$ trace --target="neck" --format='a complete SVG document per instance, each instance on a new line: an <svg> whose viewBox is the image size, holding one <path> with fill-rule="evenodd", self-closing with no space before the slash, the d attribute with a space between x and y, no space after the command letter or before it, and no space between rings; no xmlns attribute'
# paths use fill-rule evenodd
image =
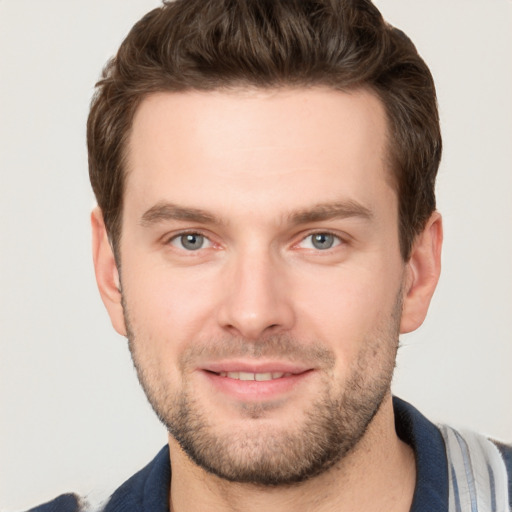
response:
<svg viewBox="0 0 512 512"><path fill-rule="evenodd" d="M396 434L391 396L388 395L360 441L353 450L329 470L300 484L272 488L228 482L204 471L190 460L171 436L169 442L172 464L172 484L169 496L171 512L191 512L207 510L229 512L241 511L254 512L271 510L277 512L314 510L318 512L338 511L369 512L380 510L409 511L414 491L416 476L415 460L412 449L400 440Z"/></svg>

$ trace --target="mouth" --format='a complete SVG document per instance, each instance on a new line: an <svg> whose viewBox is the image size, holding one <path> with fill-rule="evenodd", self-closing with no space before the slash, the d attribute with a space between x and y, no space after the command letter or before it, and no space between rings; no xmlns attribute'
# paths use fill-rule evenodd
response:
<svg viewBox="0 0 512 512"><path fill-rule="evenodd" d="M289 372L269 372L259 373L245 372L239 371L241 372L220 372L216 375L227 378L244 381L255 381L262 382L274 380L292 376L293 374Z"/></svg>
<svg viewBox="0 0 512 512"><path fill-rule="evenodd" d="M200 374L206 377L215 392L233 398L238 401L260 401L273 400L293 394L314 373L314 369L287 364L278 363L272 364L252 365L232 363L221 363L219 364L211 364L206 368L201 369Z"/></svg>

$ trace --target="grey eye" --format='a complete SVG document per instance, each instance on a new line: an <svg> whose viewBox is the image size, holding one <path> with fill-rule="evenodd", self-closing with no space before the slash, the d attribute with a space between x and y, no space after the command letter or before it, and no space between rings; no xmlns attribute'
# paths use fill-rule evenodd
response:
<svg viewBox="0 0 512 512"><path fill-rule="evenodd" d="M311 235L311 243L313 247L320 250L324 250L329 249L335 245L336 239L334 235L327 233L319 233Z"/></svg>
<svg viewBox="0 0 512 512"><path fill-rule="evenodd" d="M180 244L183 248L187 250L192 251L198 250L204 247L205 243L205 236L195 233L189 233L181 235L174 241Z"/></svg>

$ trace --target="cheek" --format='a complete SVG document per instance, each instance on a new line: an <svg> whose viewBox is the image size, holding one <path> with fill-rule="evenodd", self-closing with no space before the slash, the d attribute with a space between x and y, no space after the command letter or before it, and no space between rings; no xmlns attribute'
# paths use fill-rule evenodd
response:
<svg viewBox="0 0 512 512"><path fill-rule="evenodd" d="M139 260L137 265L123 265L123 293L129 316L130 323L138 336L151 337L156 346L172 344L177 350L183 342L197 338L201 331L212 317L211 313L215 291L213 279L207 279L201 272L190 269L179 271L172 271L164 265L142 265Z"/></svg>
<svg viewBox="0 0 512 512"><path fill-rule="evenodd" d="M342 268L330 273L329 280L315 279L302 279L300 289L297 289L297 304L300 329L312 331L313 335L327 343L344 358L348 359L360 350L363 342L367 339L375 336L377 331L390 324L397 298L399 277L390 275L389 269L378 271L379 266Z"/></svg>

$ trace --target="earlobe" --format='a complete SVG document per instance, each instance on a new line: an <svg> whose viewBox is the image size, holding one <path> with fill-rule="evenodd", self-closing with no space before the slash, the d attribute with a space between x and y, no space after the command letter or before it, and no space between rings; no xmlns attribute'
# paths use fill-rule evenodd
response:
<svg viewBox="0 0 512 512"><path fill-rule="evenodd" d="M418 235L413 245L411 256L406 265L406 276L403 293L403 309L400 330L402 334L416 330L423 322L427 313L429 305L439 279L441 267L441 252L443 236L442 219L438 212L434 212L429 219L422 233Z"/></svg>
<svg viewBox="0 0 512 512"><path fill-rule="evenodd" d="M91 214L92 241L93 259L96 279L100 294L111 320L114 329L121 335L126 336L126 328L124 319L120 281L119 274L114 255L107 233L100 208L96 207Z"/></svg>

